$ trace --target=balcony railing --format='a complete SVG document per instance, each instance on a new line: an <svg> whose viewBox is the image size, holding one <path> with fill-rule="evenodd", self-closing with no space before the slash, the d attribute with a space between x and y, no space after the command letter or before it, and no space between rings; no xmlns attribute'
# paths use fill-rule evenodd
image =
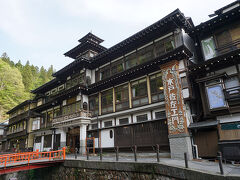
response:
<svg viewBox="0 0 240 180"><path fill-rule="evenodd" d="M18 129L11 131L13 132L8 131L7 134L8 135L20 132L24 130L24 128L16 128Z"/></svg>
<svg viewBox="0 0 240 180"><path fill-rule="evenodd" d="M236 39L238 40L235 40L225 44L224 45L217 48L216 49L217 54L218 56L224 54L235 50L240 49L240 39Z"/></svg>
<svg viewBox="0 0 240 180"><path fill-rule="evenodd" d="M80 110L76 112L75 112L65 115L60 116L53 119L52 123L55 124L70 120L77 118L91 118L91 112L84 110Z"/></svg>
<svg viewBox="0 0 240 180"><path fill-rule="evenodd" d="M9 122L9 126L11 124L13 124L28 117L29 113L28 115L28 112L23 112L25 113L22 113L14 117L10 118Z"/></svg>
<svg viewBox="0 0 240 180"><path fill-rule="evenodd" d="M236 86L236 87L229 88L224 90L226 100L229 101L236 101L240 99L240 86Z"/></svg>

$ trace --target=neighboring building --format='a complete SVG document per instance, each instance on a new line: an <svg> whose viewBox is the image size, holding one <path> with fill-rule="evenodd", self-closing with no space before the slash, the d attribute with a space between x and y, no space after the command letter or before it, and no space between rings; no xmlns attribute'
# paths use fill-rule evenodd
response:
<svg viewBox="0 0 240 180"><path fill-rule="evenodd" d="M198 153L198 157L216 157L218 151L222 151L224 158L232 160L240 160L240 78L240 24L240 1L238 0L216 11L211 19L197 26L189 32L190 36L195 40L195 43L198 54L198 63L193 65L190 67L192 80L197 83L195 86L196 94L201 94L195 100L199 102L198 113L195 119L195 122L190 125L190 129L192 130L194 144L197 145Z"/></svg>
<svg viewBox="0 0 240 180"><path fill-rule="evenodd" d="M30 133L31 121L33 117L35 117L36 113L31 110L35 107L35 101L30 100L26 100L9 111L6 113L9 114L9 121L7 131L7 141L8 141L7 145L7 149L13 151L21 151L32 150L33 144L33 137Z"/></svg>
<svg viewBox="0 0 240 180"><path fill-rule="evenodd" d="M7 150L7 137L6 139L7 130L8 120L3 121L5 122L0 123L0 152L6 152Z"/></svg>

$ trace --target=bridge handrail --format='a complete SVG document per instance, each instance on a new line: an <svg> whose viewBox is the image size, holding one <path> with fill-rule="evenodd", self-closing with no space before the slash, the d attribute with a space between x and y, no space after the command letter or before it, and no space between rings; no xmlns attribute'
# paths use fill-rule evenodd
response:
<svg viewBox="0 0 240 180"><path fill-rule="evenodd" d="M40 160L47 159L50 161L56 159L61 159L65 160L66 154L65 155L66 151L64 146L61 150L52 151L44 152L39 152L39 150L38 150L31 152L18 153L2 155L0 157L0 166L6 167L9 164L17 163L22 162L26 162L29 164L31 160Z"/></svg>

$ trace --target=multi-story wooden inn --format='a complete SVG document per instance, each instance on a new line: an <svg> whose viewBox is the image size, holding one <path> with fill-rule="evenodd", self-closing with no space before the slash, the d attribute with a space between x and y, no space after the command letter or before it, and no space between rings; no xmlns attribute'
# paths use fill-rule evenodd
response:
<svg viewBox="0 0 240 180"><path fill-rule="evenodd" d="M72 153L77 148L81 153L85 153L88 138L95 143L90 145L97 148L112 149L117 146L121 148L126 149L135 145L139 148L147 149L159 143L161 150L169 151L172 157L182 157L186 151L191 159L193 154L197 157L214 157L219 149L226 153L230 147L238 152L239 140L239 87L239 67L238 63L239 55L239 0L215 12L215 17L195 27L190 18L186 18L178 9L150 26L108 49L100 44L104 41L91 33L89 33L79 40L79 44L64 55L74 59L74 61L60 70L53 74L53 80L32 91L35 95L34 100L26 101L9 111L10 117L8 129L8 148L31 148L35 150L45 151L67 146Z"/></svg>
<svg viewBox="0 0 240 180"><path fill-rule="evenodd" d="M214 12L211 19L195 27L189 34L195 40L196 50L197 48L198 64L190 65L191 76L195 85L196 94L199 94L198 98L199 104L198 110L196 113L195 123L191 124L190 127L193 137L194 146L198 148L198 155L201 157L214 157L217 155L217 151L221 150L224 156L224 158L232 160L240 160L240 80L240 28L240 1L238 0Z"/></svg>
<svg viewBox="0 0 240 180"><path fill-rule="evenodd" d="M182 157L186 151L191 159L192 153L191 140L187 128L191 121L191 115L189 101L192 95L191 87L188 82L187 66L193 55L193 42L185 32L193 28L192 20L187 18L177 9L162 19L130 37L108 49L99 44L104 41L91 33L78 40L80 44L64 54L74 59L72 63L53 74L55 79L32 91L36 96L33 103L35 108L29 110L36 112L29 119L29 131L24 131L24 135L28 135L27 140L23 139L20 143L42 151L67 146L73 151L79 147L81 153L85 153L86 138L95 137L94 144L95 148L131 147L135 145L144 148L159 144L160 148L171 152L172 157ZM14 123L20 123L20 129L27 129L23 121L22 127L19 118ZM12 134L12 125L13 118L10 118L9 130ZM11 117L17 107L9 112Z"/></svg>

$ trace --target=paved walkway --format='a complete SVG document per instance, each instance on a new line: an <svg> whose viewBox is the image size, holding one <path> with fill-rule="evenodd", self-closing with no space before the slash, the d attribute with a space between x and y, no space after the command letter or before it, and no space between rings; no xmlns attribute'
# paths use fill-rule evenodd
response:
<svg viewBox="0 0 240 180"><path fill-rule="evenodd" d="M212 162L205 160L193 160L188 162L189 166L189 169L216 174L220 174L220 171L218 162ZM172 166L185 167L185 161L180 159L173 159L169 158L169 153L161 153L160 156L160 161L159 163ZM137 163L142 163L140 162L149 163L157 163L156 156L156 154L152 153L139 153L137 156ZM240 165L224 164L223 163L224 175L232 175L239 176L240 178ZM119 162L134 162L134 158L133 153L119 153ZM108 154L103 154L103 158L102 161L107 162L112 162L116 161L116 157L114 153L106 153ZM89 161L100 161L100 160L99 156L95 155L91 155L90 157L89 155ZM76 160L87 160L87 157L78 155ZM75 155L71 154L66 156L66 159L75 159Z"/></svg>

